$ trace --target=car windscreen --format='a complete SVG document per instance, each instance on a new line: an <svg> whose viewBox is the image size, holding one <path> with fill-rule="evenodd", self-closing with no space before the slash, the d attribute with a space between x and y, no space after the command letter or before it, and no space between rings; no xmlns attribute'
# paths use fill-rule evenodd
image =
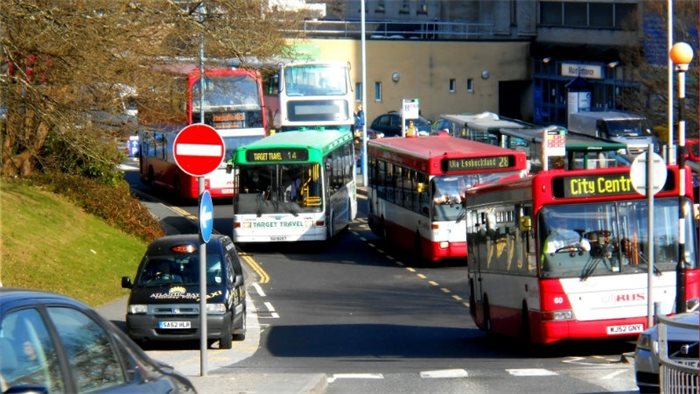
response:
<svg viewBox="0 0 700 394"><path fill-rule="evenodd" d="M193 285L199 284L200 275L199 274L199 256L197 252L192 254L171 254L152 256L146 256L140 267L136 282L137 286L157 286L174 284ZM206 260L207 285L219 285L223 283L224 279L222 256L218 253L207 253Z"/></svg>

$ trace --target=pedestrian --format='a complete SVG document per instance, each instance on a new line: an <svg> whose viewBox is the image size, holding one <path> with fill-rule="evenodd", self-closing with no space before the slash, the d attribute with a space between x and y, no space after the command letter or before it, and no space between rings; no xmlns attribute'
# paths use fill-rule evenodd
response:
<svg viewBox="0 0 700 394"><path fill-rule="evenodd" d="M417 131L413 120L409 120L409 123L407 128L406 137L416 137L417 135Z"/></svg>
<svg viewBox="0 0 700 394"><path fill-rule="evenodd" d="M358 104L356 111L354 114L354 134L355 138L360 138L365 124L365 117L363 109L362 104Z"/></svg>

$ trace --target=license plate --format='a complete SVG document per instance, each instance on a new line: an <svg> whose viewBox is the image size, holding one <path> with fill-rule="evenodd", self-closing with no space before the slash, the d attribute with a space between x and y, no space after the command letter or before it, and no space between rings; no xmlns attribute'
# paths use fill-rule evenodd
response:
<svg viewBox="0 0 700 394"><path fill-rule="evenodd" d="M159 321L159 328L164 329L187 329L191 328L191 322L187 321Z"/></svg>
<svg viewBox="0 0 700 394"><path fill-rule="evenodd" d="M271 241L284 241L288 238L285 236L272 236L270 237Z"/></svg>
<svg viewBox="0 0 700 394"><path fill-rule="evenodd" d="M632 333L641 333L643 330L643 324L629 324L631 325L607 326L607 334L612 335Z"/></svg>

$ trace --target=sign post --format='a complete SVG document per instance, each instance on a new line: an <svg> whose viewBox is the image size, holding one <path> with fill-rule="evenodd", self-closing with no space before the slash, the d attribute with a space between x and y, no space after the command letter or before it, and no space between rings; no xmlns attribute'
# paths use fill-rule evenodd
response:
<svg viewBox="0 0 700 394"><path fill-rule="evenodd" d="M661 190L666 182L667 172L666 165L664 159L653 151L653 145L649 144L646 153L641 153L634 159L630 169L630 179L633 187L639 194L648 196L648 235L650 241L654 239L653 229L654 211L653 196ZM652 326L654 314L652 297L654 266L654 253L653 242L648 242L648 249L647 253L648 259L647 325L647 328Z"/></svg>
<svg viewBox="0 0 700 394"><path fill-rule="evenodd" d="M200 359L201 376L206 376L208 335L206 301L206 244L210 239L213 229L213 206L210 193L205 190L203 176L210 173L218 168L224 160L225 147L223 139L214 128L205 124L199 123L187 126L180 131L174 139L173 148L173 156L178 167L184 172L192 176L198 177L200 200L199 218L200 226L200 238L201 244L199 250L200 265L199 269L200 281L199 303L200 315Z"/></svg>
<svg viewBox="0 0 700 394"><path fill-rule="evenodd" d="M549 126L542 130L543 135L542 154L542 166L545 171L549 169L549 157L560 157L563 164L565 161L566 151L565 147L566 143L566 130L556 126Z"/></svg>

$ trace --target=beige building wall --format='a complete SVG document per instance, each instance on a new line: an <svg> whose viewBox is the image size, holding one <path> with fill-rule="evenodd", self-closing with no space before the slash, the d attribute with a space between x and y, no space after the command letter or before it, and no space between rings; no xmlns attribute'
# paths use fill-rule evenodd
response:
<svg viewBox="0 0 700 394"><path fill-rule="evenodd" d="M530 80L529 41L501 42L440 42L393 40L366 40L367 85L367 100L366 117L369 122L378 115L391 110L400 110L403 98L419 98L422 115L434 121L443 113L480 112L484 111L499 112L499 82ZM321 60L349 61L351 65L351 77L353 86L362 79L362 64L361 41L349 39L311 39L292 43L305 47L309 56ZM375 85L378 81L382 87L382 100L375 100ZM455 79L455 92L449 92L449 79ZM391 76L395 72L401 73L399 81L394 83ZM467 92L467 81L472 80L473 91ZM518 101L521 97L509 97Z"/></svg>

